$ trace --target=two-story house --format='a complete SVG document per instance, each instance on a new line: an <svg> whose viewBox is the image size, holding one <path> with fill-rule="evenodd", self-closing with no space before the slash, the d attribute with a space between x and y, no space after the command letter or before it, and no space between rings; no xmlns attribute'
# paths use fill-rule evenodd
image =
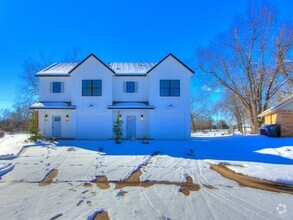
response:
<svg viewBox="0 0 293 220"><path fill-rule="evenodd" d="M34 109L41 135L48 137L84 139L109 139L114 137L112 129L118 113L120 111L125 138L141 138L145 137L157 139L188 139L190 135L190 81L193 71L172 54L170 54L157 63L105 63L92 54L79 63L56 63L35 74L39 79L40 85L39 102L32 105L30 109Z"/></svg>

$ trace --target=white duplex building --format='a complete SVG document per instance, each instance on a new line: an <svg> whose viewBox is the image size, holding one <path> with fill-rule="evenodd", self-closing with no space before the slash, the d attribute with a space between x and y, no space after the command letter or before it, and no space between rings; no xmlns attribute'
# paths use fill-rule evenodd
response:
<svg viewBox="0 0 293 220"><path fill-rule="evenodd" d="M141 138L146 137L152 139L190 139L190 81L193 71L171 53L158 63L110 63L106 64L94 55L91 54L80 63L56 63L35 74L39 78L40 84L39 102L32 105L30 109L34 109L40 133L47 137L83 139L109 139L114 137L112 127L119 111L123 122L124 138Z"/></svg>

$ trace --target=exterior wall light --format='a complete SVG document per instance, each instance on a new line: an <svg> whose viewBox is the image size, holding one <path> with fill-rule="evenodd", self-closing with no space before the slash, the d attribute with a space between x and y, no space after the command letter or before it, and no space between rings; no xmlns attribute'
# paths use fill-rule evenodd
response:
<svg viewBox="0 0 293 220"><path fill-rule="evenodd" d="M122 122L122 117L120 113L118 118L120 122L121 120Z"/></svg>
<svg viewBox="0 0 293 220"><path fill-rule="evenodd" d="M140 120L143 121L144 121L144 117L143 113L140 117Z"/></svg>
<svg viewBox="0 0 293 220"><path fill-rule="evenodd" d="M70 119L69 115L66 115L65 120L67 121L71 120Z"/></svg>
<svg viewBox="0 0 293 220"><path fill-rule="evenodd" d="M44 121L48 121L48 116L47 113L44 117Z"/></svg>

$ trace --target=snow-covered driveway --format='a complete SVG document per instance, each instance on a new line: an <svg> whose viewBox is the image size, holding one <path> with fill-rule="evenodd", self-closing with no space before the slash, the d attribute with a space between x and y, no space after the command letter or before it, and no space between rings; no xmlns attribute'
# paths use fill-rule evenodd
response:
<svg viewBox="0 0 293 220"><path fill-rule="evenodd" d="M0 219L51 219L55 217L59 219L90 219L100 212L106 212L110 219L293 219L293 196L288 194L269 192L240 186L235 182L227 179L211 169L208 163L204 160L194 158L197 152L200 152L199 146L193 143L200 142L193 140L189 142L153 142L149 145L143 145L139 143L125 142L120 145L116 145L109 141L84 142L76 141L60 142L58 146L48 144L28 147L13 159L0 160L0 172L2 163L14 165L6 174L1 176L0 185ZM126 186L121 189L116 188L116 181L125 180L137 170L141 170L140 181L154 181L159 182L148 187L140 186ZM199 190L191 191L189 195L183 194L177 184L163 184L163 182L186 182L187 177L191 178L194 184L200 185ZM58 170L57 175L53 178L52 183L44 186L39 184L53 170ZM106 176L109 182L109 188L101 188L99 184L95 183L97 176ZM156 151L160 151L162 153L151 155ZM87 149L79 148L83 146L88 145ZM284 164L289 159L283 158ZM292 166L287 164L283 168ZM207 148L213 147L207 144ZM268 147L274 147L271 143ZM123 153L119 153L124 149Z"/></svg>

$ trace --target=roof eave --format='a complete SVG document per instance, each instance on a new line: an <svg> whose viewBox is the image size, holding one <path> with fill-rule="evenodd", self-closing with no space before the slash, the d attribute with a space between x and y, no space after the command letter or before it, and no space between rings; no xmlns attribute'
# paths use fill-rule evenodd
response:
<svg viewBox="0 0 293 220"><path fill-rule="evenodd" d="M28 109L36 110L51 109L60 109L73 110L77 108L75 106L71 106L69 107L31 107Z"/></svg>
<svg viewBox="0 0 293 220"><path fill-rule="evenodd" d="M272 114L276 112L276 110L269 110L271 109L267 110L259 114L258 117L264 117Z"/></svg>
<svg viewBox="0 0 293 220"><path fill-rule="evenodd" d="M70 77L70 75L68 74L35 74L35 77Z"/></svg>

